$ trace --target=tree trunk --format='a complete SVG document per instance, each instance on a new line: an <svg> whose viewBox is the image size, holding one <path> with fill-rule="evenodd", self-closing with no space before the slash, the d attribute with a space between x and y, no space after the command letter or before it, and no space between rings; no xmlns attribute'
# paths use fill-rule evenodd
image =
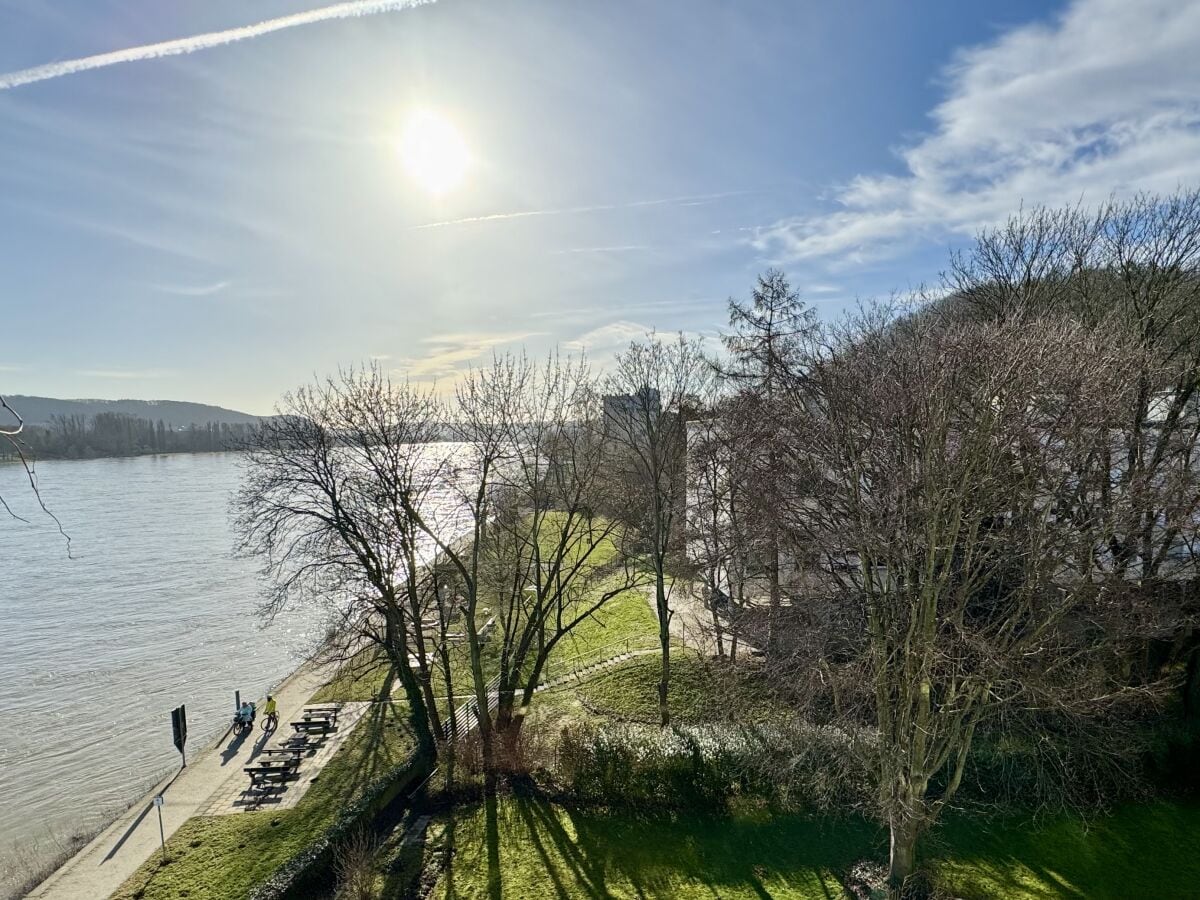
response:
<svg viewBox="0 0 1200 900"><path fill-rule="evenodd" d="M670 647L669 614L662 560L658 559L656 569L656 602L659 621L659 632L662 664L660 681L658 687L658 695L661 727L667 728L670 724L670 714L668 700L668 693L670 674Z"/></svg>
<svg viewBox="0 0 1200 900"><path fill-rule="evenodd" d="M917 821L909 815L897 814L892 817L890 823L890 854L888 880L889 893L893 897L898 897L905 882L914 871L915 863L915 851L919 830Z"/></svg>
<svg viewBox="0 0 1200 900"><path fill-rule="evenodd" d="M713 625L718 659L725 659L724 636L716 599L719 588L717 569L710 570L709 582L711 589L709 599L709 604Z"/></svg>
<svg viewBox="0 0 1200 900"><path fill-rule="evenodd" d="M769 599L767 649L768 655L773 655L776 648L781 602L780 565L781 554L777 540L773 534L770 548L768 569L769 579Z"/></svg>
<svg viewBox="0 0 1200 900"><path fill-rule="evenodd" d="M407 648L402 646L398 652L394 647L389 650L389 656L399 675L409 707L409 719L416 739L419 752L431 758L436 757L438 745L431 730L428 712L419 680L408 663Z"/></svg>

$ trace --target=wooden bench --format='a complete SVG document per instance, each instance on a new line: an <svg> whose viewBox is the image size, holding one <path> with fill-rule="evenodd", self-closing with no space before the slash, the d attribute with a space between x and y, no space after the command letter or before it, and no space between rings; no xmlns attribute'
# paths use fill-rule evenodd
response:
<svg viewBox="0 0 1200 900"><path fill-rule="evenodd" d="M335 726L329 719L325 718L316 719L307 718L290 723L297 733L301 733L310 734L314 733L324 735L334 730Z"/></svg>

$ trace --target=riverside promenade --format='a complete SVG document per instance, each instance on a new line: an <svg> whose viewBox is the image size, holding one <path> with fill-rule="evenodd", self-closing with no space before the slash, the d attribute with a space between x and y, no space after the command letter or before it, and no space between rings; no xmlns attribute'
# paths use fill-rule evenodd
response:
<svg viewBox="0 0 1200 900"><path fill-rule="evenodd" d="M214 795L228 789L229 783L246 783L244 768L265 736L255 725L255 732L239 743L229 742L229 732L189 760L187 767L162 781L28 895L29 900L98 900L109 897L149 858L160 852L159 822L152 799L160 793L165 797L162 812L163 830L168 839L186 820L208 808ZM328 680L328 672L304 666L291 675L275 692L281 727L296 718L311 695Z"/></svg>

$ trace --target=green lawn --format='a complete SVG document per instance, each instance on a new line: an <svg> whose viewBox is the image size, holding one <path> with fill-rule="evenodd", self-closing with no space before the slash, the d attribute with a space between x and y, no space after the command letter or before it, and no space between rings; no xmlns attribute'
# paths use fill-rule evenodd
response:
<svg viewBox="0 0 1200 900"><path fill-rule="evenodd" d="M449 841L456 850L432 897L440 900L499 897L526 900L558 898L660 898L667 900L765 898L840 898L840 872L880 844L882 833L860 820L821 821L798 817L768 819L645 819L570 810L539 799L504 798L494 804L494 827L490 827L486 803L440 818L427 849L432 853Z"/></svg>
<svg viewBox="0 0 1200 900"><path fill-rule="evenodd" d="M1046 898L1088 898L1094 900L1200 898L1200 805L1161 803L1126 806L1085 826L1079 819L1063 816L1031 827L1028 822L1014 817L987 825L957 819L947 820L929 843L929 851L938 857L934 865L940 883L965 900L999 897L1039 900Z"/></svg>
<svg viewBox="0 0 1200 900"><path fill-rule="evenodd" d="M341 667L334 679L318 690L311 699L315 703L324 703L338 701L369 701L379 698L383 693L391 690L394 682L393 670L390 662L378 646L370 646L357 653L355 657Z"/></svg>
<svg viewBox="0 0 1200 900"><path fill-rule="evenodd" d="M399 704L376 704L336 755L328 763L294 810L244 812L214 817L195 817L185 823L167 843L169 864L160 865L158 853L138 870L112 898L116 900L165 900L186 897L190 900L233 900L246 897L250 890L321 834L336 818L342 808L358 796L368 784L406 758L413 748L404 707Z"/></svg>
<svg viewBox="0 0 1200 900"><path fill-rule="evenodd" d="M445 815L431 828L428 852L437 853L449 842L456 850L433 895L438 900L481 898L696 898L802 900L846 897L841 885L844 871L859 859L886 859L886 833L862 820L753 815L719 819L691 816L660 818L568 809L539 798L509 797L497 801L491 828L487 805L480 804ZM1166 900L1200 897L1200 805L1159 804L1126 807L1087 826L1068 816L1036 824L1015 817L990 824L964 818L951 819L925 841L927 863L943 890L966 900L1009 897L1015 900L1152 898Z"/></svg>
<svg viewBox="0 0 1200 900"><path fill-rule="evenodd" d="M735 712L739 721L759 723L787 715L789 709L775 705L769 694L769 686L761 683L764 677L758 670L745 667L722 670L685 648L675 648L672 655L672 672L668 695L673 720L682 725L724 720ZM581 718L587 718L587 713L652 724L658 723L657 686L661 671L661 659L656 653L625 661L586 680L546 693L546 701L580 707Z"/></svg>
<svg viewBox="0 0 1200 900"><path fill-rule="evenodd" d="M570 671L572 666L591 663L623 652L627 647L633 649L658 647L658 627L656 614L647 601L644 591L635 589L620 594L606 603L593 615L583 620L557 644L547 664L544 677L551 678Z"/></svg>
<svg viewBox="0 0 1200 900"><path fill-rule="evenodd" d="M627 647L644 648L657 646L657 619L641 591L629 591L610 600L598 612L579 623L555 648L544 670L544 679L567 672L575 665L586 664L621 652ZM342 668L334 679L314 695L314 702L368 700L376 698L386 689L396 690L390 664L377 649L372 647L364 650ZM474 686L470 670L466 644L462 642L451 646L452 679L456 701L460 704L473 694ZM483 644L481 653L485 677L490 678L499 671L499 641L489 640ZM439 697L445 693L442 671L437 667L432 688Z"/></svg>

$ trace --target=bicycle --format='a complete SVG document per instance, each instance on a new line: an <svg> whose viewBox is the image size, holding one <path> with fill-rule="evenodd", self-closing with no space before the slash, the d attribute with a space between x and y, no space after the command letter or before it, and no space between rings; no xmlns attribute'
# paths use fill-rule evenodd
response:
<svg viewBox="0 0 1200 900"><path fill-rule="evenodd" d="M266 733L271 733L275 731L278 726L278 713L271 713L264 716L261 726L262 731Z"/></svg>

